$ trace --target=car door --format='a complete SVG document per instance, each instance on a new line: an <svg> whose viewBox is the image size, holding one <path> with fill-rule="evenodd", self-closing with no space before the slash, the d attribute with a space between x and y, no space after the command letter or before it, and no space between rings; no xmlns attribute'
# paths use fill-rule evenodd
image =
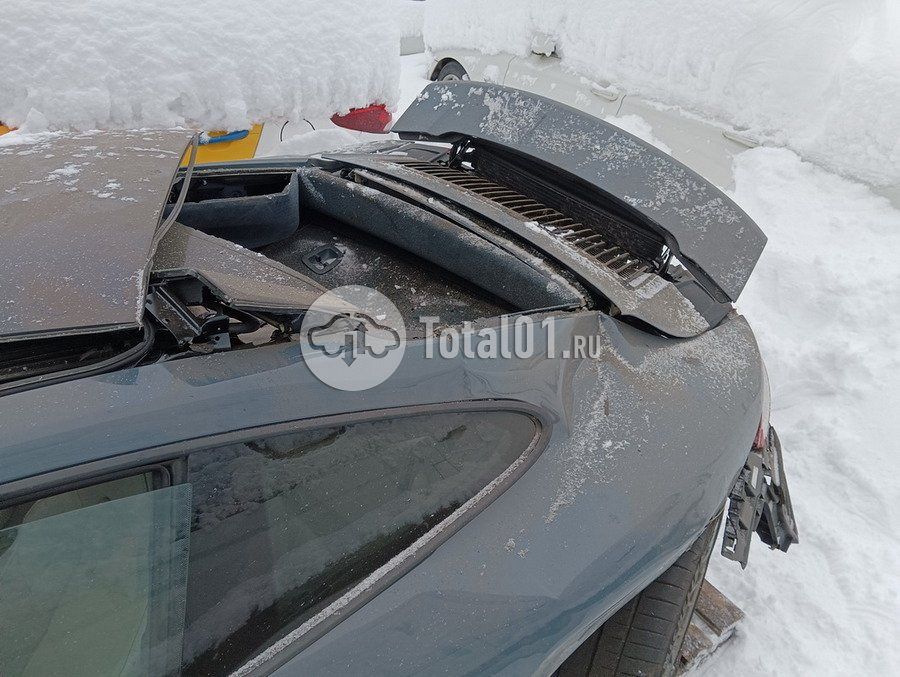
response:
<svg viewBox="0 0 900 677"><path fill-rule="evenodd" d="M525 57L515 56L509 65L503 85L535 93L566 104L602 119L616 115L622 98L622 92L615 85L594 82L584 77L576 75L563 69L559 58L554 54L549 55L532 53Z"/></svg>

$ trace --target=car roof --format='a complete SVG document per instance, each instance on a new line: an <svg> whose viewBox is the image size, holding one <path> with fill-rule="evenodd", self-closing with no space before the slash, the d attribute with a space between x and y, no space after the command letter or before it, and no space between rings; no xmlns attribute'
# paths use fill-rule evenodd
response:
<svg viewBox="0 0 900 677"><path fill-rule="evenodd" d="M4 294L0 318L0 342L74 334L83 334L140 327L149 270L168 193L191 132L171 131L127 131L72 134L52 133L34 136L26 143L0 146L0 239L0 287Z"/></svg>
<svg viewBox="0 0 900 677"><path fill-rule="evenodd" d="M614 200L632 218L665 237L666 243L697 279L718 301L737 300L768 240L756 223L719 189L671 156L621 129L598 118L551 99L512 88L477 82L434 82L421 93L391 129L405 139L454 142L466 138L498 146L548 164L574 176Z"/></svg>

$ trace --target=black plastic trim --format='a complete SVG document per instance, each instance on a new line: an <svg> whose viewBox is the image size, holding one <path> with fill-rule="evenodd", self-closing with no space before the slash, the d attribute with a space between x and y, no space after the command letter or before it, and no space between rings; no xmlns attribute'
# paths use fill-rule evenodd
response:
<svg viewBox="0 0 900 677"><path fill-rule="evenodd" d="M9 382L0 386L0 397L32 389L98 375L130 366L138 362L145 357L152 347L155 339L155 330L151 322L145 318L143 322L144 335L143 340L123 352L108 359L88 365L62 371Z"/></svg>

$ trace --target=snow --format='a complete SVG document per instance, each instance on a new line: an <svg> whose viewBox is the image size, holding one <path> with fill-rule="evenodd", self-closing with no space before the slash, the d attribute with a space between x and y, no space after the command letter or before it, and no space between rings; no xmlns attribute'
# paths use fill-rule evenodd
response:
<svg viewBox="0 0 900 677"><path fill-rule="evenodd" d="M431 58L426 54L413 54L401 57L401 68L399 84L400 90L398 109L401 113L419 96L423 88L429 85L428 70L431 65ZM399 113L395 118L399 117Z"/></svg>
<svg viewBox="0 0 900 677"><path fill-rule="evenodd" d="M304 155L337 150L359 143L357 137L347 130L335 127L330 129L321 129L305 131L285 137L284 141L272 150L271 155Z"/></svg>
<svg viewBox="0 0 900 677"><path fill-rule="evenodd" d="M654 135L651 125L643 118L637 115L630 114L619 116L606 116L604 120L616 126L667 153L671 154L671 148Z"/></svg>
<svg viewBox="0 0 900 677"><path fill-rule="evenodd" d="M392 0L389 9L399 30L400 37L410 37L422 35L425 7L425 2L413 0Z"/></svg>
<svg viewBox="0 0 900 677"><path fill-rule="evenodd" d="M751 322L767 364L772 390L772 420L781 438L801 540L787 555L771 552L755 541L746 571L721 557L712 558L709 578L746 612L733 642L712 657L697 674L800 675L894 675L900 654L895 635L900 622L900 535L897 508L900 467L900 319L900 274L894 256L900 248L900 212L862 185L829 173L786 150L759 148L737 156L735 198L771 239L738 305Z"/></svg>
<svg viewBox="0 0 900 677"><path fill-rule="evenodd" d="M135 0L87 0L75 3L59 3L48 0L11 0L0 13L0 120L29 132L68 129L154 128L180 126L209 129L241 129L253 122L274 118L324 117L378 101L394 107L397 96L399 25L386 0L329 0L258 0L250 5L234 0L195 0L189 3L148 3Z"/></svg>
<svg viewBox="0 0 900 677"><path fill-rule="evenodd" d="M900 183L900 15L900 3L878 0L839 3L828 0L679 0L654 4L651 12L643 0L608 0L598 4L579 0L492 0L487 11L483 0L428 0L423 34L430 49L471 48L488 54L509 53L527 57L535 34L550 34L565 67L605 85L611 83L629 92L681 107L740 128L769 144L783 145L832 170L879 186Z"/></svg>

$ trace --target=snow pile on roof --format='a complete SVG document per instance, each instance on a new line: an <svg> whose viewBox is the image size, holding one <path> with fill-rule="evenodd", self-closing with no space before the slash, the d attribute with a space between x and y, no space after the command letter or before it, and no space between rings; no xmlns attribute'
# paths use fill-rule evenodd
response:
<svg viewBox="0 0 900 677"><path fill-rule="evenodd" d="M486 53L528 54L536 32L556 38L557 51L567 68L600 82L609 82L635 93L746 128L766 142L790 147L808 159L879 186L900 182L900 3L882 0L836 3L830 0L678 0L653 4L640 0L492 0L428 0L423 34L430 49L469 47Z"/></svg>
<svg viewBox="0 0 900 677"><path fill-rule="evenodd" d="M389 11L393 14L394 18L400 32L400 37L408 37L421 35L423 30L425 3L424 1L411 0L393 0Z"/></svg>
<svg viewBox="0 0 900 677"><path fill-rule="evenodd" d="M13 0L4 4L0 19L0 120L15 127L25 125L27 130L162 127L183 126L208 129L237 129L270 117L326 117L377 101L393 106L399 94L398 28L385 0L257 0L252 3L229 0L195 0L185 3L144 2L137 0L86 0L60 3L49 0Z"/></svg>

